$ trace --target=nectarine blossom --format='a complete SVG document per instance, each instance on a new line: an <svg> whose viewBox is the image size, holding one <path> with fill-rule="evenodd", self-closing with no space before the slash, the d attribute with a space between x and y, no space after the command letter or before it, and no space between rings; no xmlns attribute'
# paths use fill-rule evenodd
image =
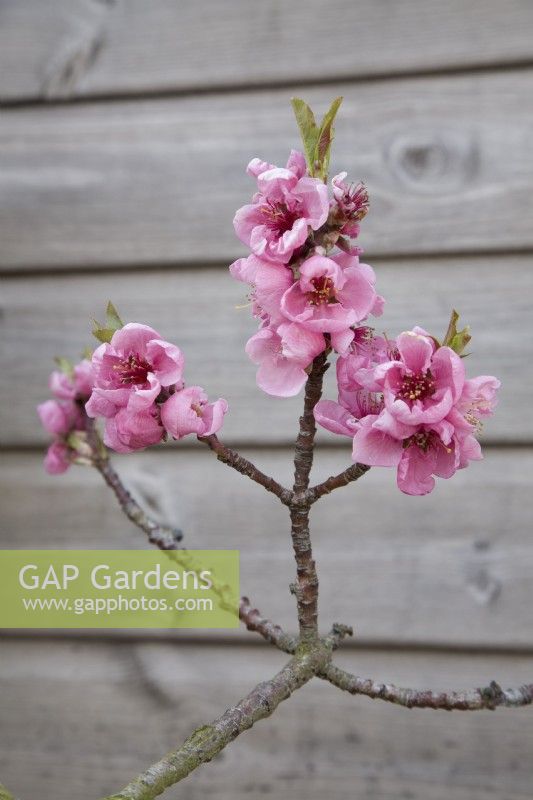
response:
<svg viewBox="0 0 533 800"><path fill-rule="evenodd" d="M306 369L325 348L325 342L322 334L308 330L297 324L285 322L276 328L264 327L247 341L246 352L252 361L259 366L256 378L258 387L269 394L280 397L295 396L306 382L308 376Z"/></svg>
<svg viewBox="0 0 533 800"><path fill-rule="evenodd" d="M85 359L73 366L71 375L60 370L56 370L51 373L49 381L49 387L53 395L58 398L65 399L74 399L77 397L86 397L90 396L93 385L93 374L91 361Z"/></svg>
<svg viewBox="0 0 533 800"><path fill-rule="evenodd" d="M481 449L475 435L481 425L481 418L492 415L500 382L492 376L482 376L468 381L465 377L464 362L451 347L437 345L435 340L420 328L400 334L395 342L378 343L374 350L376 361L373 368L369 365L370 347L357 354L357 349L339 362L337 372L339 383L339 402L322 401L315 407L315 417L321 425L331 431L353 437L353 461L372 466L396 466L398 487L407 494L418 495L431 492L435 484L434 476L448 478L471 461L481 459Z"/></svg>
<svg viewBox="0 0 533 800"><path fill-rule="evenodd" d="M184 359L178 347L162 339L158 333L149 326L137 323L128 323L114 333L110 342L103 343L93 352L92 360L94 383L92 394L86 406L87 416L111 418L122 408L127 408L133 413L148 409L153 405L163 389L180 383L182 378Z"/></svg>
<svg viewBox="0 0 533 800"><path fill-rule="evenodd" d="M279 168L255 158L248 164L247 173L257 179L258 192L254 195L252 203L244 206L237 211L234 220L235 231L242 242L250 247L257 256L279 263L287 263L298 248L305 244L309 229L318 230L326 221L329 210L328 190L325 184L318 179L307 176L305 160L301 153L292 150L286 168Z"/></svg>
<svg viewBox="0 0 533 800"><path fill-rule="evenodd" d="M234 278L250 285L249 297L253 315L260 320L260 331L248 341L246 351L259 368L257 375L258 384L264 391L277 396L292 396L302 388L313 359L320 352L331 349L342 355L347 353L354 338L356 326L370 315L382 314L384 300L376 293L374 272L370 266L359 261L360 248L350 246L347 237L359 234L358 222L365 216L369 199L363 187L354 187L344 183L345 173L338 174L332 181L333 198L329 201L327 187L321 180L307 176L304 157L294 150L284 170L254 158L248 166L248 173L257 178L259 191L252 204L241 208L234 217L235 228L239 238L251 247L251 254L234 262L229 269ZM288 339L297 339L299 345L295 349Z"/></svg>
<svg viewBox="0 0 533 800"><path fill-rule="evenodd" d="M79 363L69 368L65 372L58 370L52 372L49 379L49 387L55 397L37 405L37 412L44 429L55 437L47 452L44 462L46 471L50 474L60 474L66 471L77 455L76 450L68 444L69 435L76 432L84 432L86 428L86 417L83 407L91 392L93 377L91 363L86 358Z"/></svg>
<svg viewBox="0 0 533 800"><path fill-rule="evenodd" d="M208 403L208 397L202 388L198 386L191 386L183 389L171 395L161 406L161 421L166 431L174 438L178 440L189 434L195 434L199 436L208 436L219 431L222 426L224 416L228 409L227 400L220 398L212 403Z"/></svg>
<svg viewBox="0 0 533 800"><path fill-rule="evenodd" d="M357 256L340 253L329 257L318 255L311 256L300 265L300 278L283 295L281 302L281 310L287 318L302 325L307 329L331 334L344 332L363 320L371 313L381 313L381 300L377 295L375 289L375 276L372 268L365 264L360 264Z"/></svg>
<svg viewBox="0 0 533 800"><path fill-rule="evenodd" d="M332 221L339 226L340 233L346 236L357 237L359 233L359 223L366 215L368 211L369 200L366 188L363 184L349 184L345 182L347 172L341 172L332 179L332 185L333 199L331 203Z"/></svg>

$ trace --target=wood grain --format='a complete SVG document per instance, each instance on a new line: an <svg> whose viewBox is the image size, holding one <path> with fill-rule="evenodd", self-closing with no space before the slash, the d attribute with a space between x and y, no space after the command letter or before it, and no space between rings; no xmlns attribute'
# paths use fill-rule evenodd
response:
<svg viewBox="0 0 533 800"><path fill-rule="evenodd" d="M256 649L151 645L144 646L21 642L1 642L0 768L3 779L20 798L47 800L93 799L116 789L181 740L195 727L207 722L280 667L284 657L266 648ZM202 768L181 785L178 795L186 800L216 797L258 800L266 795L316 800L332 793L340 799L381 800L403 797L412 800L486 800L487 796L516 800L529 800L532 775L530 754L533 740L529 710L446 714L432 711L410 711L374 701L350 698L315 679L272 716L242 736L212 763ZM497 677L503 683L519 683L531 679L531 659L519 658L386 654L369 651L357 653L357 668L380 679L438 688L474 685ZM338 660L353 669L353 655L341 654Z"/></svg>
<svg viewBox="0 0 533 800"><path fill-rule="evenodd" d="M0 444L12 446L47 442L34 410L36 404L47 397L47 378L58 353L76 359L86 346L97 344L90 334L90 319L101 316L108 298L113 300L127 320L143 321L154 326L164 337L179 344L186 356L186 381L203 385L212 396L226 396L231 406L224 427L224 437L234 441L279 443L293 441L302 398L283 400L269 397L255 387L255 368L244 353L244 343L257 327L248 308L235 309L246 302L245 286L232 280L225 269L186 269L175 272L148 272L10 279L2 281L0 292L0 371L3 377L0 393ZM437 335L444 333L452 306L460 310L463 320L471 324L474 337L466 364L469 374L496 374L504 381L496 416L486 423L484 438L488 441L533 441L533 420L529 412L533 365L523 354L533 349L533 332L525 325L533 286L533 271L528 257L508 257L504 259L465 258L375 263L379 289L387 298L386 314L376 321L379 330L385 329L392 335L419 323ZM327 379L327 396L336 397L334 369ZM340 443L340 438L324 433L324 440Z"/></svg>
<svg viewBox="0 0 533 800"><path fill-rule="evenodd" d="M114 3L99 3L88 0L48 0L45 6L40 0L4 0L0 8L0 99L5 101L96 96L270 84L291 81L331 80L431 70L510 64L531 59L530 33L533 20L531 5L515 0L499 3L494 0L447 0L397 0L393 3L340 0L294 0L290 4L271 0L253 4L244 0L205 0L201 3L152 0L148 8L143 0Z"/></svg>
<svg viewBox="0 0 533 800"><path fill-rule="evenodd" d="M358 642L411 643L469 647L531 648L533 636L532 605L533 545L530 533L533 450L490 450L484 462L475 464L449 481L440 481L433 494L422 499L406 497L396 489L393 470L373 470L358 482L324 499L314 507L312 517L313 544L321 583L320 612L323 631L335 621L354 625ZM209 452L175 450L118 459L119 470L142 504L161 518L183 527L187 547L240 549L241 553L241 593L249 595L263 613L293 632L296 622L294 600L287 589L294 576L286 510L256 485L214 460ZM2 548L146 548L145 539L122 515L98 474L86 468L75 468L62 477L47 477L37 456L5 455L0 466L0 493L2 497ZM242 451L261 468L287 484L292 472L288 451ZM349 463L349 453L319 449L313 480L338 472Z"/></svg>
<svg viewBox="0 0 533 800"><path fill-rule="evenodd" d="M232 229L233 212L250 198L253 187L243 168L254 154L282 164L298 139L288 100L293 91L286 90L222 94L140 102L96 103L5 110L0 121L0 145L4 159L0 173L0 269L155 264L230 260L244 252ZM533 90L533 71L519 70L513 72L413 79L347 86L337 129L332 172L347 168L352 179L367 181L373 209L364 224L361 242L370 255L524 249L533 247L533 234L527 210L533 188L533 164L529 145L533 129L533 109L528 100ZM319 111L325 109L336 89L312 88L304 96Z"/></svg>

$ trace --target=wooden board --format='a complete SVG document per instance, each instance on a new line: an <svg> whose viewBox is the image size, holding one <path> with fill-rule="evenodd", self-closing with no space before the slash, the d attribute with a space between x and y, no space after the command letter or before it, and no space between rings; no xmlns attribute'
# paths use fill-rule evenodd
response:
<svg viewBox="0 0 533 800"><path fill-rule="evenodd" d="M0 642L0 772L3 782L23 800L71 800L75 797L93 800L119 788L171 748L176 746L197 726L213 719L261 680L270 677L283 664L283 656L270 649L113 645L18 642ZM209 765L202 767L169 795L189 800L212 797L257 800L266 796L318 799L328 795L344 800L355 797L359 800L485 800L487 796L516 800L529 800L533 775L530 756L533 743L530 709L448 714L432 711L410 711L383 703L348 696L316 679L279 707L274 715L244 734ZM531 681L531 659L358 652L357 667L361 673L410 685L446 688L483 684L496 677L505 685ZM340 654L338 660L354 669L354 656Z"/></svg>
<svg viewBox="0 0 533 800"><path fill-rule="evenodd" d="M246 302L244 285L233 281L225 269L187 269L176 272L149 272L11 279L3 281L0 290L0 371L3 377L0 393L0 442L5 445L44 443L47 439L35 413L35 405L47 397L47 377L57 354L75 359L90 342L90 318L101 316L108 298L115 302L126 319L150 323L165 337L180 344L186 356L186 381L201 384L214 396L226 396L231 406L224 427L224 438L235 441L279 443L293 441L303 398L283 400L269 397L255 387L255 369L244 353L244 343L257 327L248 308L235 309ZM444 333L452 306L458 309L475 334L467 364L469 374L496 374L504 381L496 416L486 423L484 439L488 441L533 440L533 420L529 412L533 363L523 355L533 349L533 333L526 323L533 286L533 273L529 257L425 259L419 261L377 262L378 286L387 298L386 314L375 323L393 335L418 323L440 336ZM329 371L327 396L336 397L334 370ZM324 439L340 444L342 440L326 433Z"/></svg>
<svg viewBox="0 0 533 800"><path fill-rule="evenodd" d="M313 542L321 583L321 625L326 630L335 621L355 625L358 642L410 643L469 647L532 648L533 544L531 533L531 482L533 450L489 450L485 460L438 484L432 495L424 498L407 497L396 489L393 471L374 469L359 482L324 499L312 511ZM295 627L294 601L287 588L295 577L286 510L261 488L215 460L209 452L179 450L119 458L119 471L147 508L184 529L189 548L233 548L241 550L241 593L249 595L263 613L293 631ZM39 458L23 454L4 456L0 469L0 495L2 499L1 548L146 548L145 538L122 515L98 474L84 468L75 468L62 477L46 476ZM243 451L261 468L288 484L292 473L289 451ZM318 450L314 480L339 471L349 462L349 454L324 449Z"/></svg>
<svg viewBox="0 0 533 800"><path fill-rule="evenodd" d="M130 0L126 3L98 3L87 0L48 0L45 7L39 0L4 0L0 9L0 99L5 101L79 97L269 84L289 81L331 80L418 71L511 64L531 59L530 35L533 11L527 3L509 0L504 5L493 0L447 0L397 0L393 3L337 0L295 0L290 3L205 0L201 3L151 0L149 10L143 0ZM328 57L317 58L319 51Z"/></svg>
<svg viewBox="0 0 533 800"><path fill-rule="evenodd" d="M2 243L0 269L177 263L231 260L245 251L233 233L232 220L235 210L250 199L253 187L243 168L254 155L283 164L291 147L299 145L289 101L296 89L194 96L163 100L6 109L0 121L0 147L4 158L0 175L0 239ZM529 146L533 124L533 71L521 70L491 74L407 79L342 87L346 98L339 119L331 174L345 168L353 180L366 180L373 208L364 225L361 242L371 255L523 249L533 246L533 234L527 210L533 188L533 163ZM339 88L328 87L305 90L305 97L318 112L325 109Z"/></svg>

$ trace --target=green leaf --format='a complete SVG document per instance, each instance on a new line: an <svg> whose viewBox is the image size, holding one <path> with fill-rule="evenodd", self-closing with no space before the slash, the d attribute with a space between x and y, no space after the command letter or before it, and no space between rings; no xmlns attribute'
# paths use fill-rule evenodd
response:
<svg viewBox="0 0 533 800"><path fill-rule="evenodd" d="M291 101L294 112L301 136L309 172L311 176L320 178L326 182L329 165L331 145L334 133L333 123L343 98L338 96L332 103L322 120L320 126L318 126L311 108L300 98L294 97Z"/></svg>
<svg viewBox="0 0 533 800"><path fill-rule="evenodd" d="M115 331L114 329L102 327L99 321L93 320L93 324L92 333L98 341L108 343L110 342Z"/></svg>
<svg viewBox="0 0 533 800"><path fill-rule="evenodd" d="M317 175L325 181L327 177L329 166L331 146L334 135L334 129L333 124L338 111L343 99L340 95L332 103L329 109L324 116L321 125L317 142L315 156L315 163L319 165Z"/></svg>
<svg viewBox="0 0 533 800"><path fill-rule="evenodd" d="M299 128L310 176L314 176L315 158L316 147L319 135L319 130L313 113L310 107L301 98L293 97L291 101L297 123Z"/></svg>
<svg viewBox="0 0 533 800"><path fill-rule="evenodd" d="M459 313L454 309L451 314L450 321L443 342L443 346L448 346L458 354L462 354L464 350L472 338L470 334L470 327L466 326L461 330L457 330L457 323L459 319Z"/></svg>
<svg viewBox="0 0 533 800"><path fill-rule="evenodd" d="M106 326L115 330L118 330L125 326L119 315L115 307L111 301L108 301L106 312Z"/></svg>
<svg viewBox="0 0 533 800"><path fill-rule="evenodd" d="M74 377L74 367L72 363L69 359L60 356L54 358L55 363L57 364L61 372L62 372L70 378Z"/></svg>
<svg viewBox="0 0 533 800"><path fill-rule="evenodd" d="M90 361L92 359L93 351L90 347L86 346L82 352L82 358Z"/></svg>
<svg viewBox="0 0 533 800"><path fill-rule="evenodd" d="M116 331L125 326L119 315L114 305L109 300L106 310L106 323L103 327L97 320L93 320L92 334L101 342L110 342L113 335Z"/></svg>
<svg viewBox="0 0 533 800"><path fill-rule="evenodd" d="M15 800L12 794L1 784L0 785L0 800Z"/></svg>

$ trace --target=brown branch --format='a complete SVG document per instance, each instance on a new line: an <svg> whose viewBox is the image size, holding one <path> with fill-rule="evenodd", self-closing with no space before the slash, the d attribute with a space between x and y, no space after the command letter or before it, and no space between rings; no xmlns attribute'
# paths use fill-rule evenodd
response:
<svg viewBox="0 0 533 800"><path fill-rule="evenodd" d="M284 632L280 626L262 617L258 609L252 607L247 597L241 597L239 609L239 617L248 630L258 632L263 638L283 651L287 653L293 654L296 650L298 644L297 639Z"/></svg>
<svg viewBox="0 0 533 800"><path fill-rule="evenodd" d="M313 641L318 637L318 576L313 558L309 528L310 503L307 494L310 472L312 468L316 430L316 424L313 411L322 394L323 377L328 366L326 353L322 353L314 361L305 388L304 409L299 421L299 430L295 445L293 494L289 505L291 522L291 536L297 568L297 583L294 589L296 595L300 633L302 640Z"/></svg>
<svg viewBox="0 0 533 800"><path fill-rule="evenodd" d="M130 520L146 533L149 541L163 551L174 551L180 549L178 542L183 538L182 532L177 529L160 525L150 518L133 498L122 482L120 477L111 464L107 457L99 455L93 458L94 465L104 478L107 484L113 491L122 510ZM261 636L284 652L294 653L297 642L278 626L263 617L257 609L252 607L248 598L242 597L239 604L239 617L249 630L258 632ZM217 593L224 599L224 586ZM214 585L213 589L217 591L218 586Z"/></svg>
<svg viewBox="0 0 533 800"><path fill-rule="evenodd" d="M314 441L316 433L316 422L314 416L314 408L322 396L323 376L329 365L327 361L327 354L324 352L315 358L305 386L304 409L299 421L299 430L295 446L294 471L294 485L293 490L296 496L307 491L313 461L314 447Z"/></svg>
<svg viewBox="0 0 533 800"><path fill-rule="evenodd" d="M198 440L206 444L216 455L218 460L226 464L245 476L251 479L262 486L268 491L277 496L283 504L288 505L292 497L292 492L281 485L273 478L263 473L251 462L233 450L225 446L218 438L215 433L205 437L198 436Z"/></svg>
<svg viewBox="0 0 533 800"><path fill-rule="evenodd" d="M331 650L336 650L340 645L344 638L353 636L354 632L352 627L341 623L334 623L328 636L322 638L324 642Z"/></svg>
<svg viewBox="0 0 533 800"><path fill-rule="evenodd" d="M365 679L351 674L333 664L329 664L319 676L330 682L338 688L355 695L364 695L373 699L380 699L409 708L426 708L448 710L476 710L487 709L492 710L498 707L518 707L533 704L533 684L504 690L494 681L487 687L471 689L462 691L438 692L427 690L417 690L379 683L369 679Z"/></svg>
<svg viewBox="0 0 533 800"><path fill-rule="evenodd" d="M310 504L314 503L323 496L330 493L334 490L348 485L348 484L357 480L370 470L370 466L357 463L352 465L336 476L332 476L321 483L310 488L307 492L307 497Z"/></svg>
<svg viewBox="0 0 533 800"><path fill-rule="evenodd" d="M178 543L183 537L183 533L179 529L157 523L147 515L131 495L124 485L107 457L96 457L93 462L95 467L103 477L108 486L112 489L123 512L135 525L145 532L150 542L162 550L178 550Z"/></svg>
<svg viewBox="0 0 533 800"><path fill-rule="evenodd" d="M169 787L177 783L202 764L210 761L238 736L260 720L270 716L280 703L288 698L292 693L310 680L324 661L324 651L319 654L313 653L302 654L291 659L276 676L265 682L258 684L248 695L210 724L197 729L179 748L171 752L140 775L117 794L105 798L104 800L152 800Z"/></svg>

